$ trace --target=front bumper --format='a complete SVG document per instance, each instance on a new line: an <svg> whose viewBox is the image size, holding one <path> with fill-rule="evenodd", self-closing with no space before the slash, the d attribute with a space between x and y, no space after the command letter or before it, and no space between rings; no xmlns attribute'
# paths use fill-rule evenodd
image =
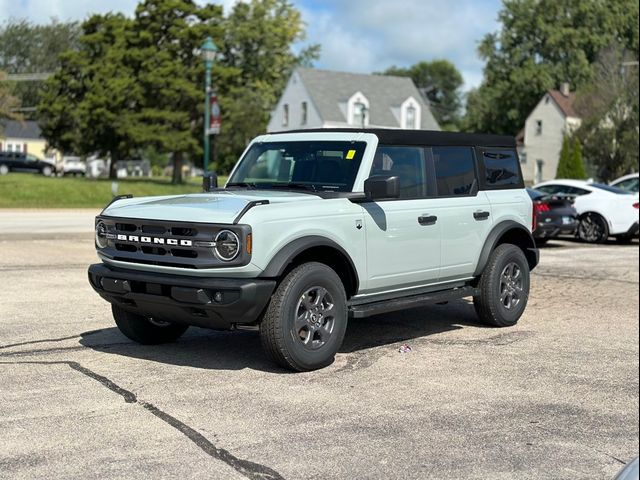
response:
<svg viewBox="0 0 640 480"><path fill-rule="evenodd" d="M216 329L228 329L237 324L253 324L257 322L268 303L276 284L275 280L257 279L240 279L203 277L192 277L135 271L111 267L104 264L94 264L89 267L88 273L90 284L99 295L109 302L133 313L151 317L166 321Z"/></svg>

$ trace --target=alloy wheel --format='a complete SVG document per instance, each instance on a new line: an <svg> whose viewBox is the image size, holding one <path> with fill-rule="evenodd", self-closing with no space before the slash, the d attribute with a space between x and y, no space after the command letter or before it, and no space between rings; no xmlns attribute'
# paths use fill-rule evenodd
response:
<svg viewBox="0 0 640 480"><path fill-rule="evenodd" d="M523 276L521 267L516 262L511 262L505 266L500 277L500 302L505 309L511 310L517 306L522 299L524 294L523 285Z"/></svg>
<svg viewBox="0 0 640 480"><path fill-rule="evenodd" d="M326 344L333 333L335 325L335 308L331 294L324 287L314 286L304 292L299 299L295 312L296 317L294 323L294 338L302 344L306 349L313 350L317 350Z"/></svg>

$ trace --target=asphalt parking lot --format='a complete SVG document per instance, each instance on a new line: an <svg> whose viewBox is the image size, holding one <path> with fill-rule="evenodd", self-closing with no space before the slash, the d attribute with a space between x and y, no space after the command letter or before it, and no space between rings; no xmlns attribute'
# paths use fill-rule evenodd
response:
<svg viewBox="0 0 640 480"><path fill-rule="evenodd" d="M214 332L193 328L178 342L161 346L141 346L130 342L115 329L108 306L87 284L86 266L96 261L90 229L81 227L92 211L65 216L66 230L55 220L58 213L0 212L0 478L131 478L378 479L610 479L626 461L638 454L638 318L639 244L589 246L567 241L552 242L541 251L541 264L533 273L530 306L516 328L497 330L477 325L472 305L463 301L350 322L343 349L332 366L317 372L294 375L274 367L262 354L257 332ZM403 343L412 346L410 354L397 351Z"/></svg>

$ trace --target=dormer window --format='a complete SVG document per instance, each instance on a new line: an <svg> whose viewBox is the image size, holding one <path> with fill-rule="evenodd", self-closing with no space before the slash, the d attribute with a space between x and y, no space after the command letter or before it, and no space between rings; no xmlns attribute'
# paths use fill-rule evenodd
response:
<svg viewBox="0 0 640 480"><path fill-rule="evenodd" d="M421 106L414 97L408 97L402 104L400 110L400 127L404 129L420 129L421 110Z"/></svg>
<svg viewBox="0 0 640 480"><path fill-rule="evenodd" d="M364 127L366 124L367 108L365 104L361 102L358 102L354 104L352 123L353 125L360 126Z"/></svg>
<svg viewBox="0 0 640 480"><path fill-rule="evenodd" d="M347 107L347 123L356 127L364 128L368 126L370 118L369 113L369 101L361 92L357 92L348 100Z"/></svg>
<svg viewBox="0 0 640 480"><path fill-rule="evenodd" d="M409 129L415 129L416 127L416 111L415 107L412 105L408 107L407 106L406 115L406 128Z"/></svg>

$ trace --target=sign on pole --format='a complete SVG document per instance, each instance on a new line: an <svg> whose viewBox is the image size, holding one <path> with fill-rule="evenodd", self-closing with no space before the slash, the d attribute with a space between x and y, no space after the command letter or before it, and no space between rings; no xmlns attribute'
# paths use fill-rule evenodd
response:
<svg viewBox="0 0 640 480"><path fill-rule="evenodd" d="M217 96L216 94L211 94L210 101L210 119L208 133L210 135L216 135L220 133L221 123L221 112Z"/></svg>

